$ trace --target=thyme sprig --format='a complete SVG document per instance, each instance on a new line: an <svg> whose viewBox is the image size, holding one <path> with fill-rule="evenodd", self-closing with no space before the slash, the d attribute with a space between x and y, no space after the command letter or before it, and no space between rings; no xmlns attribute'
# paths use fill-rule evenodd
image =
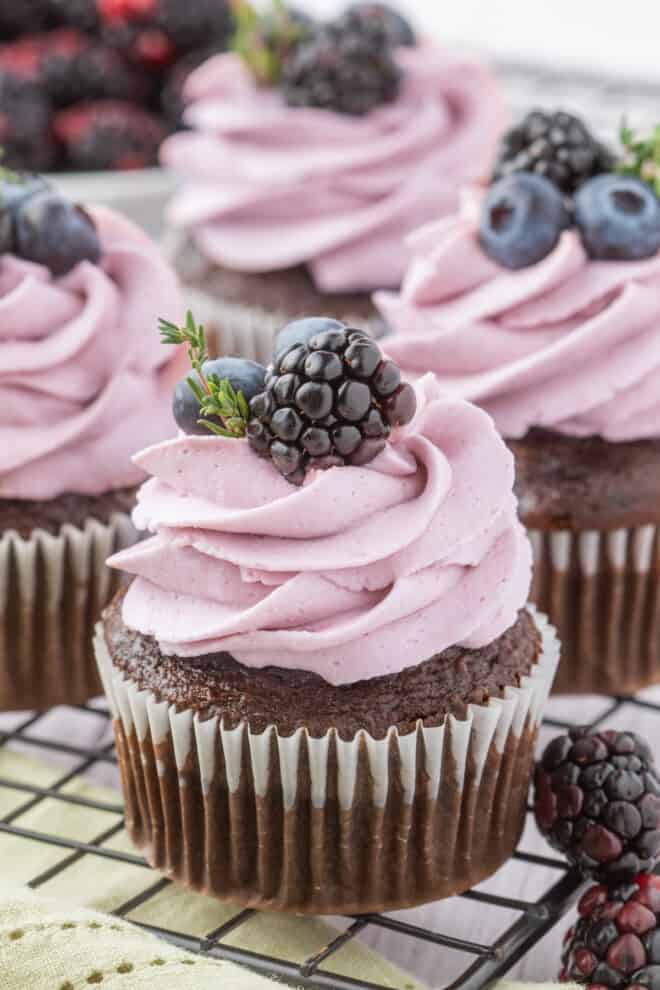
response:
<svg viewBox="0 0 660 990"><path fill-rule="evenodd" d="M204 327L196 322L192 313L188 310L185 325L181 326L164 319L159 320L159 326L162 342L166 344L187 346L189 360L195 375L188 376L187 381L190 388L199 403L201 416L198 423L216 435L231 438L241 438L246 435L249 416L249 407L242 391L237 391L227 378L221 379L215 374L205 375L204 366L209 359Z"/></svg>
<svg viewBox="0 0 660 990"><path fill-rule="evenodd" d="M232 49L242 57L260 85L273 86L280 81L284 61L289 52L295 47L304 35L304 27L292 18L283 0L273 0L269 9L262 13L256 10L249 0L233 0L233 9L236 28L232 43Z"/></svg>
<svg viewBox="0 0 660 990"><path fill-rule="evenodd" d="M651 186L656 194L660 197L660 124L656 126L648 137L640 138L624 119L620 131L620 140L624 150L624 157L616 168L619 173L638 177Z"/></svg>

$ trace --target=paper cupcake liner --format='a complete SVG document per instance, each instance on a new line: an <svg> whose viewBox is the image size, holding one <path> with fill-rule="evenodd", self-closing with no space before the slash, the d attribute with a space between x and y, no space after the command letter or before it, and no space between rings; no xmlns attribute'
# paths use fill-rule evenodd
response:
<svg viewBox="0 0 660 990"><path fill-rule="evenodd" d="M40 709L63 703L82 703L101 691L93 650L93 629L98 617L117 589L120 579L105 563L109 555L135 542L136 534L129 516L119 512L107 525L89 518L82 529L66 523L56 536L38 528L27 539L12 530L0 534L0 709Z"/></svg>
<svg viewBox="0 0 660 990"><path fill-rule="evenodd" d="M98 665L114 718L129 835L155 868L200 892L252 906L304 913L356 913L404 907L448 896L474 886L497 869L513 853L523 827L536 735L559 658L558 640L545 618L537 617L544 642L540 661L519 688L507 688L503 699L468 707L465 721L449 716L441 727L425 727L420 721L414 731L402 735L393 727L382 740L361 731L347 742L333 729L316 739L303 729L286 738L273 726L255 735L245 723L228 730L218 717L202 720L190 710L180 711L138 687L113 666L101 625L97 629L96 645Z"/></svg>
<svg viewBox="0 0 660 990"><path fill-rule="evenodd" d="M630 693L660 680L660 541L658 527L651 524L629 529L573 532L530 532L535 554L535 568L532 599L549 617L555 626L562 645L562 660L555 685L555 693Z"/></svg>

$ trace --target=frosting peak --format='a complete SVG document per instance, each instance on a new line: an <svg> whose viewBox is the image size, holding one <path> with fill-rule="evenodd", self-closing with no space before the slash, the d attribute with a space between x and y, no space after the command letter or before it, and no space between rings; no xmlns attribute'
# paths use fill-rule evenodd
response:
<svg viewBox="0 0 660 990"><path fill-rule="evenodd" d="M399 99L360 118L325 110L287 107L278 91L259 88L239 56L229 54L214 57L189 77L187 94L191 104L186 118L195 130L173 136L163 146L163 161L181 174L185 184L170 208L170 221L191 230L202 252L215 262L245 272L266 272L307 263L319 288L330 292L399 286L405 265L401 236L429 218L450 212L456 205L456 189L460 182L481 180L493 155L505 114L493 76L477 63L454 58L430 44L396 50L404 75Z"/></svg>
<svg viewBox="0 0 660 990"><path fill-rule="evenodd" d="M435 371L445 392L479 404L491 414L504 437L522 437L534 425L577 436L598 434L611 441L633 440L660 435L660 254L642 261L590 261L575 230L566 230L555 249L540 263L518 271L504 269L488 258L480 247L478 233L479 195L466 195L460 214L421 229L409 239L413 257L400 294L376 293L376 303L397 334L387 339L389 354L409 373Z"/></svg>
<svg viewBox="0 0 660 990"><path fill-rule="evenodd" d="M432 375L417 384L419 414L410 426L396 431L387 449L368 465L311 472L301 488L292 487L267 461L256 458L244 440L182 436L144 451L135 461L154 476L142 488L134 518L138 527L153 531L153 538L112 558L111 564L136 576L123 603L127 626L157 638L162 650L185 658L224 650L249 667L276 666L314 671L335 685L395 672L418 663L457 643L474 648L488 644L512 625L528 594L532 554L517 518L513 492L513 460L487 416L475 407L441 397Z"/></svg>
<svg viewBox="0 0 660 990"><path fill-rule="evenodd" d="M104 253L98 265L83 261L64 278L54 278L46 268L7 254L0 258L0 497L47 500L69 492L94 495L138 483L143 475L129 459L136 449L172 433L171 390L182 369L157 339L157 319L162 313L182 315L183 303L175 276L149 238L134 225L109 210L92 209Z"/></svg>

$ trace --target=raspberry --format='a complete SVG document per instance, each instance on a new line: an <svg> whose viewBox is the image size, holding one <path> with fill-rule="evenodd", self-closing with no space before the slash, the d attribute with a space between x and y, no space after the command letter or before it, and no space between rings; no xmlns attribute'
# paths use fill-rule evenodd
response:
<svg viewBox="0 0 660 990"><path fill-rule="evenodd" d="M574 982L594 988L603 986L612 990L631 990L638 987L660 990L660 877L640 874L631 884L610 891L604 885L592 887L582 898L579 904L579 921L565 936L560 979L564 982Z"/></svg>
<svg viewBox="0 0 660 990"><path fill-rule="evenodd" d="M411 385L402 384L399 370L392 362L385 360L377 344L364 333L333 320L312 318L291 323L281 331L275 343L275 359L266 379L266 390L250 401L251 418L248 428L248 441L258 454L271 458L279 471L293 484L302 485L307 470L328 468L347 464L360 465L368 463L384 449L392 428L410 422L415 414L416 398Z"/></svg>
<svg viewBox="0 0 660 990"><path fill-rule="evenodd" d="M612 169L614 163L611 153L595 139L586 126L579 118L563 111L551 113L535 110L528 114L520 124L506 132L501 141L498 157L493 175L493 181L516 172L534 172L547 178L564 193L570 196L589 178Z"/></svg>
<svg viewBox="0 0 660 990"><path fill-rule="evenodd" d="M653 867L660 857L660 780L655 770L651 751L645 742L633 733L610 731L591 734L586 730L577 729L552 741L546 749L535 775L535 813L538 826L553 847L560 851L586 875L608 883L625 881Z"/></svg>
<svg viewBox="0 0 660 990"><path fill-rule="evenodd" d="M54 133L65 149L68 160L74 168L85 170L118 169L122 170L143 168L157 164L159 147L166 134L166 128L160 118L131 104L118 101L99 101L80 105L56 114L54 125Z"/></svg>

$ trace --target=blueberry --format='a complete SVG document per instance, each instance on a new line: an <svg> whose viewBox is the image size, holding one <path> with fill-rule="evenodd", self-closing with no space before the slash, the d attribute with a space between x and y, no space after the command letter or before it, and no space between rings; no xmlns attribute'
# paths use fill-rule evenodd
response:
<svg viewBox="0 0 660 990"><path fill-rule="evenodd" d="M646 183L634 177L611 174L604 174L588 181L579 190L575 199L575 218L586 251L592 259L631 260L652 257L660 248L660 200Z"/></svg>
<svg viewBox="0 0 660 990"><path fill-rule="evenodd" d="M557 244L562 232L571 222L561 193L550 181L537 174L519 172L502 178L491 187L483 202L480 230L480 241L484 252L504 267L515 270L536 264L548 255Z"/></svg>
<svg viewBox="0 0 660 990"><path fill-rule="evenodd" d="M94 223L86 211L64 199L56 192L47 188L32 195L18 203L15 213L15 245L17 254L23 258L47 266L54 276L64 276L84 259L96 264L101 258L101 245Z"/></svg>
<svg viewBox="0 0 660 990"><path fill-rule="evenodd" d="M288 324L278 332L274 341L273 358L276 363L284 353L297 344L307 344L315 335L332 331L341 331L345 330L344 324L336 320L322 317L312 317L294 321Z"/></svg>
<svg viewBox="0 0 660 990"><path fill-rule="evenodd" d="M49 188L48 183L41 176L21 175L15 178L0 180L0 253L15 253L16 249L15 238L15 216L18 205L37 193Z"/></svg>
<svg viewBox="0 0 660 990"><path fill-rule="evenodd" d="M247 402L262 401L266 370L263 366L249 360L231 357L208 360L203 366L203 371L206 378L216 377L221 381L227 378L235 390L242 392ZM195 377L196 372L192 372L179 382L175 389L173 405L173 414L178 427L189 435L209 435L209 430L198 422L201 415L199 403L188 383L188 377ZM222 425L216 417L208 417L218 425Z"/></svg>

